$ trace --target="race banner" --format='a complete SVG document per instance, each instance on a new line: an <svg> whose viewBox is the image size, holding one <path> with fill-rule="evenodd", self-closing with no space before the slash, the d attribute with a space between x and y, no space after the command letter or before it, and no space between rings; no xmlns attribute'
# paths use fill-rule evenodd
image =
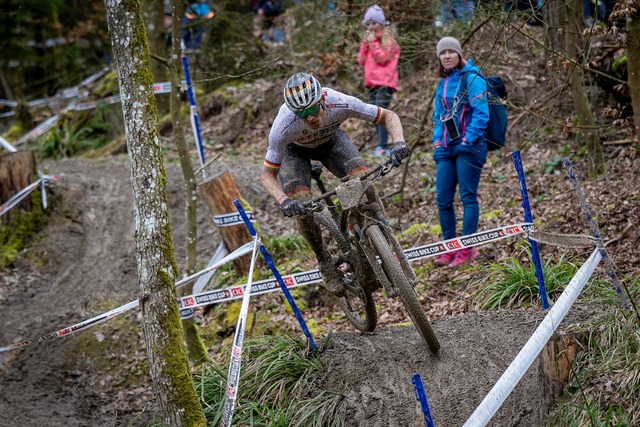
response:
<svg viewBox="0 0 640 427"><path fill-rule="evenodd" d="M456 250L465 247L478 246L534 230L532 222L500 227L466 236L408 249L404 251L405 255L411 261L432 257L442 253ZM180 297L177 301L182 319L191 317L195 308L241 299L245 296L245 284ZM125 311L122 307L134 308L137 304L137 300L111 311L36 339L31 340L0 347L0 353L59 336L65 336L77 331L82 330ZM318 269L281 276L287 290L315 283L322 281L322 276ZM175 285L179 287L193 280L210 272L231 261L252 251L253 242L249 242L215 264L179 281ZM272 278L251 283L250 294L259 295L278 291L282 291L276 279Z"/></svg>
<svg viewBox="0 0 640 427"><path fill-rule="evenodd" d="M240 214L236 213L228 213L230 214L217 215L212 218L216 226L220 227L224 227L244 224L243 220ZM251 211L247 211L246 214L248 215L251 222L255 222L255 214Z"/></svg>

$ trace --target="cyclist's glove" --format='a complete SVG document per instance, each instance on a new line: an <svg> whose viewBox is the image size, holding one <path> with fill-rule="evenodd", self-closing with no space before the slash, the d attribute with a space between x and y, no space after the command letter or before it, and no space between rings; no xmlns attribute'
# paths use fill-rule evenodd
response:
<svg viewBox="0 0 640 427"><path fill-rule="evenodd" d="M283 213L286 217L292 217L296 215L302 215L307 212L307 208L300 201L287 198L280 204L280 208Z"/></svg>
<svg viewBox="0 0 640 427"><path fill-rule="evenodd" d="M409 156L410 152L408 145L403 141L399 141L394 144L390 154L390 158L391 162L394 167L399 167L402 161Z"/></svg>

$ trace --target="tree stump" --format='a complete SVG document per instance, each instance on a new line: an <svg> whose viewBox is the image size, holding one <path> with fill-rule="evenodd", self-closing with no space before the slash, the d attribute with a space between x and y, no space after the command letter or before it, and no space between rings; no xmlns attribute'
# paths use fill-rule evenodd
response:
<svg viewBox="0 0 640 427"><path fill-rule="evenodd" d="M35 179L36 173L36 166L35 157L33 153L29 151L18 151L18 152L6 154L0 157L0 206L16 194L32 183ZM31 210L31 197L26 197L13 210L20 208L24 210ZM12 213L10 211L2 216L2 223L10 223Z"/></svg>
<svg viewBox="0 0 640 427"><path fill-rule="evenodd" d="M234 200L243 200L234 179L230 172L226 171L215 176L211 179L201 184L202 191L209 208L214 215L213 221L217 226L224 243L227 249L230 253L245 244L252 241L252 237L240 216L234 204ZM234 261L235 268L240 274L244 275L248 274L251 260L251 254L247 254Z"/></svg>
<svg viewBox="0 0 640 427"><path fill-rule="evenodd" d="M552 407L561 395L563 390L569 379L577 351L577 340L575 336L571 335L562 335L554 334L542 351L540 357L540 367L544 391L544 400L547 408Z"/></svg>

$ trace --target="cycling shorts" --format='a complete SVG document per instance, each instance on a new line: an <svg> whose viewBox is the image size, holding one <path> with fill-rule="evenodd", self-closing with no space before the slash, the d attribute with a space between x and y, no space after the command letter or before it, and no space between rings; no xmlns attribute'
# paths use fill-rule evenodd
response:
<svg viewBox="0 0 640 427"><path fill-rule="evenodd" d="M283 190L287 196L293 199L306 200L310 198L311 188L311 160L319 161L334 175L339 178L359 174L368 169L360 153L343 130L338 129L333 137L325 143L315 148L309 148L294 144L289 144L286 148L280 168L278 178Z"/></svg>

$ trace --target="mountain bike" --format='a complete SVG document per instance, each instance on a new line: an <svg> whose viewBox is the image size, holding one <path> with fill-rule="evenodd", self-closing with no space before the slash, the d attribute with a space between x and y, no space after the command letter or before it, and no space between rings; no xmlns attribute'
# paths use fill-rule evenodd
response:
<svg viewBox="0 0 640 427"><path fill-rule="evenodd" d="M377 324L377 313L373 294L381 288L389 299L399 296L415 326L433 354L438 352L440 344L418 299L415 290L417 278L391 228L385 219L381 201L372 182L388 173L394 167L388 162L379 164L360 177L343 178L340 184L329 192L321 179L322 165L315 161L312 166L312 176L323 194L304 203L312 210L316 221L322 230L323 242L329 252L343 282L344 291L334 296L351 324L357 329L364 332L373 331Z"/></svg>

